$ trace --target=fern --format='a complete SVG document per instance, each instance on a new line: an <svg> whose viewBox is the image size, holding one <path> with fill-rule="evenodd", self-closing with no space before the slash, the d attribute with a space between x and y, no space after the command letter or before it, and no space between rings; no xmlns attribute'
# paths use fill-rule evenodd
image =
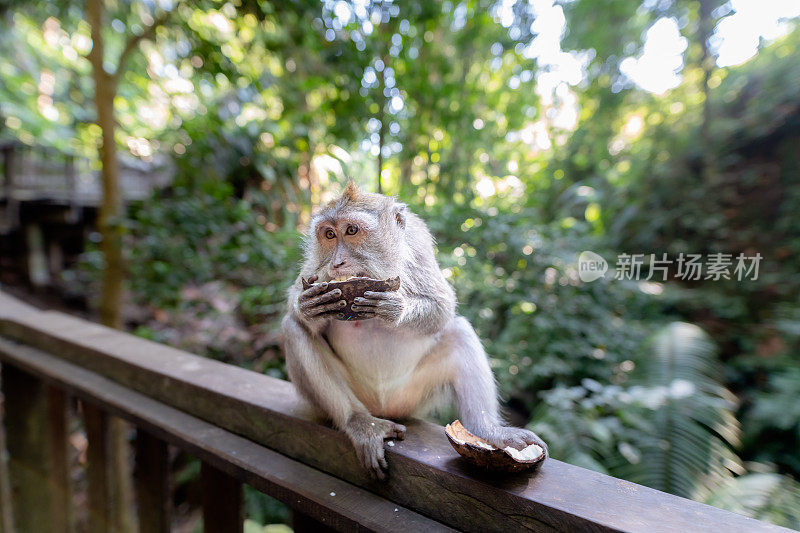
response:
<svg viewBox="0 0 800 533"><path fill-rule="evenodd" d="M769 472L761 472L748 474L731 480L716 490L706 499L705 503L758 519L768 521L778 525L795 529L800 529L800 483L787 476Z"/></svg>
<svg viewBox="0 0 800 533"><path fill-rule="evenodd" d="M741 462L731 448L739 443L739 425L734 415L736 405L735 396L722 385L722 367L716 357L713 343L699 327L685 323L672 323L657 333L652 342L652 353L639 363L638 371L631 376L634 386L629 389L631 396L652 413L644 417L646 424L631 443L637 450L637 461L618 466L615 473L633 481L674 494L695 499L703 499L715 488L731 480L734 474L742 472Z"/></svg>

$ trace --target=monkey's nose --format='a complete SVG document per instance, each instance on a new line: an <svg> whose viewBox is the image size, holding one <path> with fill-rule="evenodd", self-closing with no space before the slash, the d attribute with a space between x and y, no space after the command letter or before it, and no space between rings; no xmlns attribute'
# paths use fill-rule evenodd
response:
<svg viewBox="0 0 800 533"><path fill-rule="evenodd" d="M339 261L334 263L333 266L335 268L339 268L345 265L346 263L346 259L343 259Z"/></svg>

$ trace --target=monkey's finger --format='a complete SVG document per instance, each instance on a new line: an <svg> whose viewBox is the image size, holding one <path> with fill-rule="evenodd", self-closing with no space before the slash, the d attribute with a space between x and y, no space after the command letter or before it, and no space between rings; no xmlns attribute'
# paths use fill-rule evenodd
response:
<svg viewBox="0 0 800 533"><path fill-rule="evenodd" d="M340 299L342 294L340 289L335 289L331 291L311 298L302 302L302 305L309 307L315 307L319 305Z"/></svg>
<svg viewBox="0 0 800 533"><path fill-rule="evenodd" d="M375 291L365 291L363 296L367 299L378 300L382 300L393 299L398 297L397 291L387 291L383 292Z"/></svg>
<svg viewBox="0 0 800 533"><path fill-rule="evenodd" d="M364 459L363 463L365 467L369 472L371 476L375 479L381 480L385 478L385 475L379 466L376 451L371 445L364 449Z"/></svg>
<svg viewBox="0 0 800 533"><path fill-rule="evenodd" d="M305 290L301 293L300 298L303 299L307 299L317 295L326 291L328 287L328 282L323 282L325 283L316 284Z"/></svg>
<svg viewBox="0 0 800 533"><path fill-rule="evenodd" d="M385 456L385 444L381 442L381 445L378 451L377 458L378 465L384 470L388 469L388 465Z"/></svg>
<svg viewBox="0 0 800 533"><path fill-rule="evenodd" d="M352 304L351 308L353 312L368 312L374 315L376 311L376 307L367 307L367 306Z"/></svg>
<svg viewBox="0 0 800 533"><path fill-rule="evenodd" d="M524 441L527 445L534 444L540 445L541 441L541 440L535 433L531 432L525 432L522 436Z"/></svg>
<svg viewBox="0 0 800 533"><path fill-rule="evenodd" d="M386 463L384 449L382 443L376 450L376 452L373 456L374 469L378 478L378 479L382 480L386 478L386 471L389 465Z"/></svg>
<svg viewBox="0 0 800 533"><path fill-rule="evenodd" d="M524 449L527 445L526 441L520 436L515 436L513 437L509 437L503 440L505 445L519 450Z"/></svg>
<svg viewBox="0 0 800 533"><path fill-rule="evenodd" d="M379 301L375 299L370 299L359 297L353 299L354 305L369 307L375 307L379 305Z"/></svg>
<svg viewBox="0 0 800 533"><path fill-rule="evenodd" d="M382 471L386 471L388 469L388 465L385 456L385 450L382 443L378 450L377 457L376 455L377 464L378 468Z"/></svg>
<svg viewBox="0 0 800 533"><path fill-rule="evenodd" d="M405 426L401 424L394 423L392 427L389 432L388 438L395 438L400 440L404 439L406 430Z"/></svg>
<svg viewBox="0 0 800 533"><path fill-rule="evenodd" d="M307 281L309 283L313 283L317 281L318 280L318 276L317 275L313 275L309 277Z"/></svg>
<svg viewBox="0 0 800 533"><path fill-rule="evenodd" d="M329 312L342 310L348 303L344 300L340 300L335 302L324 304L317 306L307 308L307 313L311 316L317 316Z"/></svg>

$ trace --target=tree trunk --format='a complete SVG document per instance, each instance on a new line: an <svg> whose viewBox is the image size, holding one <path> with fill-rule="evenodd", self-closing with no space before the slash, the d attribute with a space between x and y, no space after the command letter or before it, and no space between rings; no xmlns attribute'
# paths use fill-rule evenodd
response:
<svg viewBox="0 0 800 533"><path fill-rule="evenodd" d="M380 121L379 138L379 152L377 158L377 193L383 194L382 178L383 162L383 148L385 144L386 121L385 112L386 103L385 88L385 73L386 65L384 56L383 69L378 73L379 81L379 92L378 99L379 103L378 120Z"/></svg>
<svg viewBox="0 0 800 533"><path fill-rule="evenodd" d="M703 72L702 82L703 104L700 132L701 149L703 153L701 165L701 178L706 179L711 161L710 153L711 149L710 129L711 115L709 82L715 67L715 59L710 50L708 42L713 30L712 12L715 6L714 0L699 0L699 12L697 38L701 47L700 66Z"/></svg>
<svg viewBox="0 0 800 533"><path fill-rule="evenodd" d="M119 184L119 172L115 136L114 99L116 95L117 78L106 71L104 65L104 43L102 34L104 9L102 0L87 0L86 7L87 18L91 28L92 49L89 55L95 87L95 102L97 113L97 124L101 127L102 139L100 147L102 196L98 217L98 227L102 237L101 245L104 261L99 309L101 322L107 326L119 329L122 325L121 312L124 272L121 219L123 212ZM112 418L110 422L110 447L108 460L111 478L109 490L111 530L125 533L134 531L132 507L133 499L129 445L126 434L129 429L122 419Z"/></svg>
<svg viewBox="0 0 800 533"><path fill-rule="evenodd" d="M102 34L103 5L101 0L87 0L87 14L90 22L93 46L90 57L95 88L95 102L97 113L97 122L102 132L102 141L100 146L102 193L102 199L98 216L98 227L102 237L101 248L105 262L103 271L99 310L101 322L105 325L119 329L122 324L120 311L121 307L124 275L124 267L122 247L122 227L120 223L122 212L122 203L119 186L119 170L115 140L114 100L116 93L116 79L104 69L104 44Z"/></svg>

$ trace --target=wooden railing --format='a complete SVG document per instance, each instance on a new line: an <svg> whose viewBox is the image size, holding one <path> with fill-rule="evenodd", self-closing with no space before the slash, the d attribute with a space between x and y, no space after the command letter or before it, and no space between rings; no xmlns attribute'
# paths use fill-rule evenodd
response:
<svg viewBox="0 0 800 533"><path fill-rule="evenodd" d="M386 448L391 477L385 482L372 481L362 470L346 437L315 417L290 383L180 351L57 312L38 311L0 293L0 353L12 505L3 505L3 531L10 527L11 517L18 532L69 531L71 495L66 450L66 411L69 397L79 398L87 431L90 526L93 531L108 531L109 496L108 417L122 417L137 427L135 481L141 532L169 531L171 506L167 445L176 446L200 457L205 531L242 531L242 483L246 483L288 505L294 512L296 531L429 531L450 530L515 532L520 531L789 531L782 528L549 459L536 475L495 476L468 468L448 444L441 426L410 420L406 439Z"/></svg>

